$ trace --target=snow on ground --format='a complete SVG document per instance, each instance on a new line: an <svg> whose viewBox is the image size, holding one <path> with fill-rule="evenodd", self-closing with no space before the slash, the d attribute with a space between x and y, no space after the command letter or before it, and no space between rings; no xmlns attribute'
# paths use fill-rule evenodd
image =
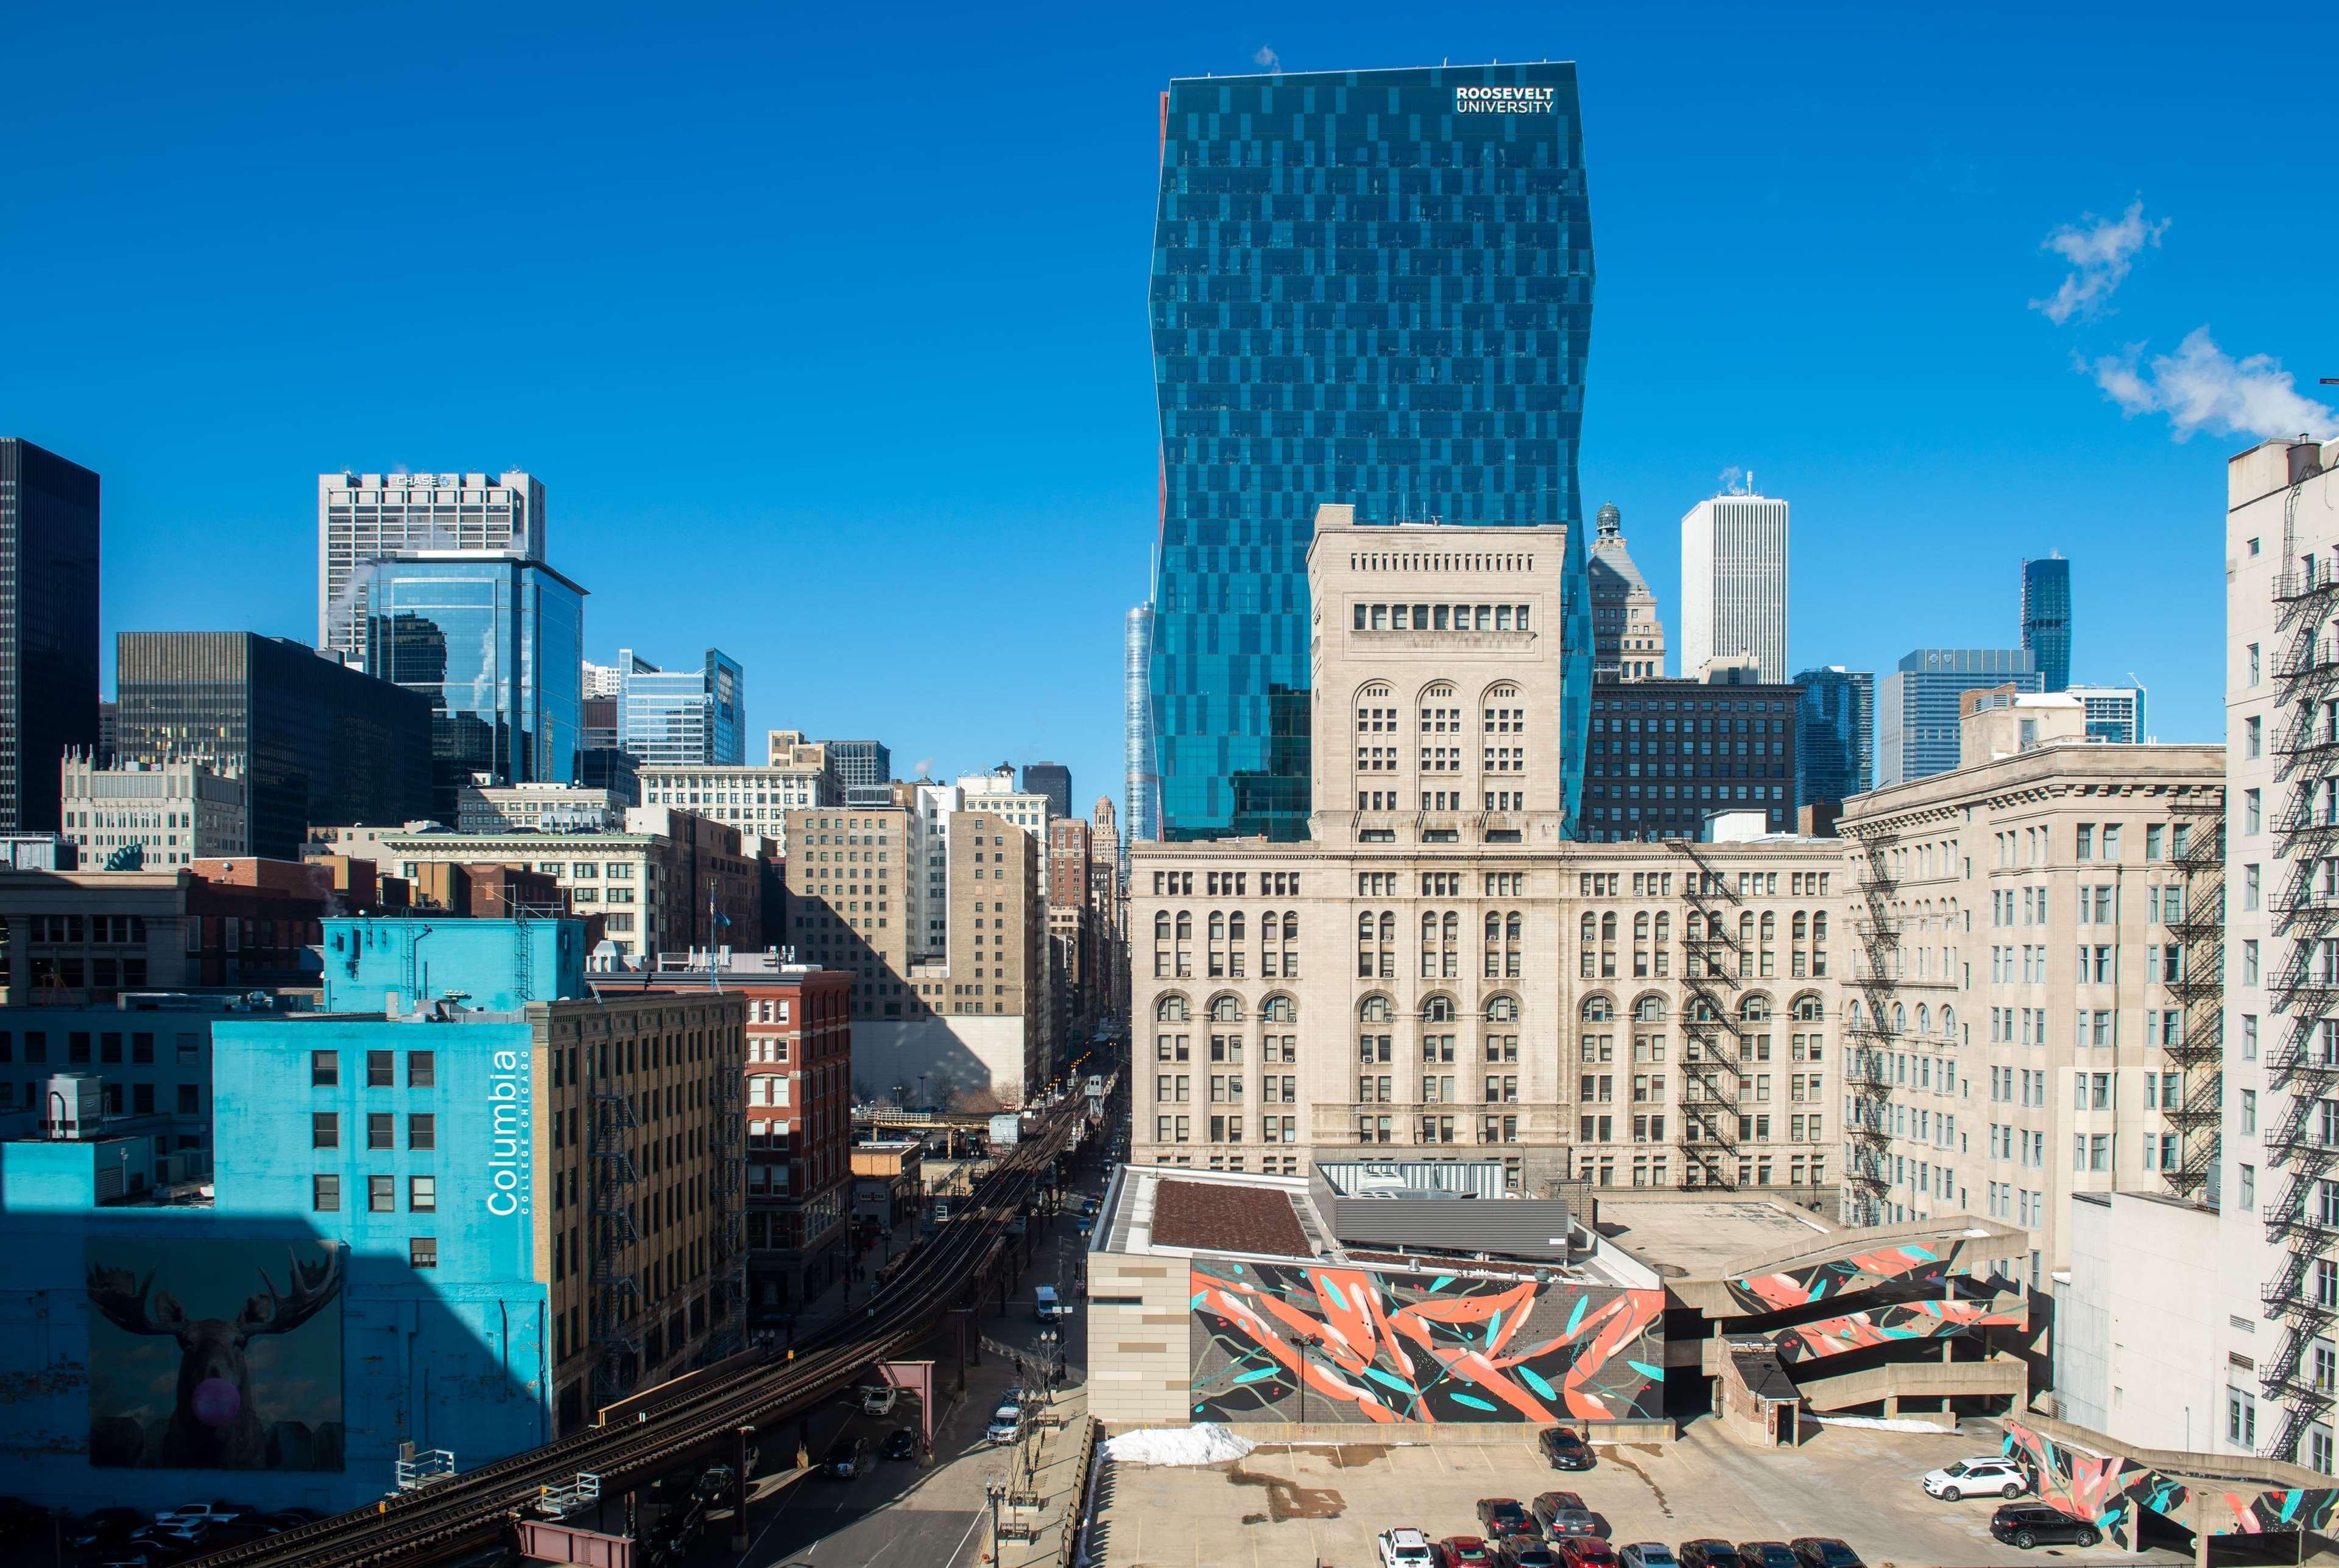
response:
<svg viewBox="0 0 2339 1568"><path fill-rule="evenodd" d="M1157 1465L1205 1465L1243 1458L1256 1446L1220 1425L1199 1424L1189 1427L1136 1430L1108 1440L1104 1454L1116 1463Z"/></svg>
<svg viewBox="0 0 2339 1568"><path fill-rule="evenodd" d="M1952 1435L1939 1425L1919 1420L1886 1418L1818 1416L1822 1425L1898 1432L1929 1434L1939 1435Z"/></svg>

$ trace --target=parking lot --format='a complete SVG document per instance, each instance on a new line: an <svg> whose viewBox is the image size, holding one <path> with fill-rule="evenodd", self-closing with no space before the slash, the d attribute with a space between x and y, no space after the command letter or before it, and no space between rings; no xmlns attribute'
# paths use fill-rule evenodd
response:
<svg viewBox="0 0 2339 1568"><path fill-rule="evenodd" d="M1987 1524L2000 1498L1938 1503L1920 1491L1917 1478L1931 1467L1997 1450L1986 1429L1940 1435L1832 1426L1798 1449L1760 1450L1742 1445L1702 1421L1671 1445L1599 1446L1597 1469L1578 1474L1552 1472L1530 1448L1358 1444L1257 1450L1244 1460L1204 1468L1113 1467L1100 1524L1101 1559L1118 1568L1372 1568L1377 1533L1398 1525L1418 1527L1432 1539L1480 1533L1475 1507L1481 1497L1509 1496L1525 1503L1545 1490L1580 1493L1615 1544L1721 1537L1733 1542L1840 1536L1872 1568L2016 1564L2045 1558L2180 1564L2191 1559L2175 1550L2044 1547L2027 1553L1993 1540Z"/></svg>

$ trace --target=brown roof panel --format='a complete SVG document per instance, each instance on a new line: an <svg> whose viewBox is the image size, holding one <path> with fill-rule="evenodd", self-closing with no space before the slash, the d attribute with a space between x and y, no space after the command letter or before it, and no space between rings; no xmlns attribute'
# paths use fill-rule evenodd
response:
<svg viewBox="0 0 2339 1568"><path fill-rule="evenodd" d="M1155 1188L1151 1237L1156 1244L1195 1249L1243 1252L1305 1257L1313 1255L1288 1194L1278 1189L1225 1184L1164 1179Z"/></svg>

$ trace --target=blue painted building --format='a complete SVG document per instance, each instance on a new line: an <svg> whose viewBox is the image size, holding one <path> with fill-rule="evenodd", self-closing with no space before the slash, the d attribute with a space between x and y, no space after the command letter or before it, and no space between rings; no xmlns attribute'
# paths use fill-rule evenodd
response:
<svg viewBox="0 0 2339 1568"><path fill-rule="evenodd" d="M123 1501L151 1507L222 1494L265 1505L357 1506L389 1491L400 1443L451 1451L464 1470L548 1440L636 1384L672 1376L722 1348L742 1312L736 1151L742 1005L736 998L634 993L603 1001L585 985L577 922L437 920L328 921L324 938L329 1012L217 1019L212 1032L216 1198L208 1208L101 1202L97 1178L109 1162L153 1158L136 1139L0 1144L0 1210L23 1252L0 1285L0 1376L25 1393L0 1408L0 1491L78 1507Z"/></svg>

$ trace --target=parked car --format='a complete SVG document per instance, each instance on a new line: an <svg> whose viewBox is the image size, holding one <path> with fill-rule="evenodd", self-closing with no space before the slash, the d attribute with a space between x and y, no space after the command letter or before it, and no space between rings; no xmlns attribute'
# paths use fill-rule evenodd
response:
<svg viewBox="0 0 2339 1568"><path fill-rule="evenodd" d="M1746 1568L1801 1568L1800 1561L1792 1550L1782 1542L1766 1541L1739 1543L1736 1550Z"/></svg>
<svg viewBox="0 0 2339 1568"><path fill-rule="evenodd" d="M1438 1568L1495 1568L1495 1555L1487 1542L1477 1536L1455 1536L1443 1539L1435 1550Z"/></svg>
<svg viewBox="0 0 2339 1568"><path fill-rule="evenodd" d="M1618 1553L1620 1568L1679 1568L1678 1561L1668 1546L1661 1543L1633 1543L1623 1546Z"/></svg>
<svg viewBox="0 0 2339 1568"><path fill-rule="evenodd" d="M66 1528L64 1533L66 1548L78 1553L87 1553L121 1544L146 1522L143 1513L129 1506L101 1507L85 1514Z"/></svg>
<svg viewBox="0 0 2339 1568"><path fill-rule="evenodd" d="M1022 1434L1022 1414L1020 1405L1002 1405L993 1414L985 1432L986 1440L994 1444L1008 1444L1019 1441Z"/></svg>
<svg viewBox="0 0 2339 1568"><path fill-rule="evenodd" d="M1824 1537L1799 1537L1788 1543L1805 1568L1865 1568L1859 1557L1841 1539Z"/></svg>
<svg viewBox="0 0 2339 1568"><path fill-rule="evenodd" d="M1554 1470L1587 1471L1596 1467L1596 1459L1590 1446L1579 1434L1564 1426L1552 1426L1543 1430L1538 1436L1539 1448Z"/></svg>
<svg viewBox="0 0 2339 1568"><path fill-rule="evenodd" d="M1376 1538L1377 1559L1381 1568L1433 1568L1432 1554L1426 1539L1419 1529L1406 1527L1381 1532Z"/></svg>
<svg viewBox="0 0 2339 1568"><path fill-rule="evenodd" d="M1966 1496L1994 1493L2010 1500L2022 1494L2030 1485L2028 1470L2020 1462L2002 1456L1985 1456L1961 1461L1930 1471L1922 1476L1920 1483L1926 1493L1941 1500L1954 1502Z"/></svg>
<svg viewBox="0 0 2339 1568"><path fill-rule="evenodd" d="M1607 1541L1598 1536L1568 1536L1554 1540L1553 1543L1565 1568L1618 1568L1618 1555Z"/></svg>
<svg viewBox="0 0 2339 1568"><path fill-rule="evenodd" d="M725 1503L730 1499L735 1481L735 1473L730 1465L718 1464L709 1466L697 1479L693 1487L691 1494L693 1501L712 1504Z"/></svg>
<svg viewBox="0 0 2339 1568"><path fill-rule="evenodd" d="M917 1436L913 1429L906 1427L897 1427L886 1436L881 1447L881 1458L889 1461L906 1461L913 1458L916 1453Z"/></svg>
<svg viewBox="0 0 2339 1568"><path fill-rule="evenodd" d="M215 1500L186 1504L157 1514L154 1522L158 1525L178 1524L190 1521L220 1521L258 1511L239 1504Z"/></svg>
<svg viewBox="0 0 2339 1568"><path fill-rule="evenodd" d="M1574 1537L1598 1537L1602 1533L1599 1524L1580 1495L1572 1492L1555 1491L1538 1494L1530 1505L1530 1512L1545 1535L1555 1541Z"/></svg>
<svg viewBox="0 0 2339 1568"><path fill-rule="evenodd" d="M859 1407L863 1415L881 1417L892 1414L897 1400L899 1391L890 1386L873 1386L862 1388L859 1392Z"/></svg>
<svg viewBox="0 0 2339 1568"><path fill-rule="evenodd" d="M1537 1523L1515 1498L1485 1498L1478 1501L1475 1513L1485 1537L1498 1545L1507 1538L1535 1536L1537 1532Z"/></svg>
<svg viewBox="0 0 2339 1568"><path fill-rule="evenodd" d="M1742 1568L1742 1561L1732 1543L1722 1539L1702 1538L1683 1543L1678 1554L1683 1568Z"/></svg>
<svg viewBox="0 0 2339 1568"><path fill-rule="evenodd" d="M849 1480L866 1474L872 1466L870 1445L865 1437L853 1436L839 1439L828 1452L823 1462L823 1472L834 1479Z"/></svg>
<svg viewBox="0 0 2339 1568"><path fill-rule="evenodd" d="M1564 1568L1560 1558L1548 1543L1535 1536L1519 1536L1507 1539L1500 1543L1501 1562L1508 1568Z"/></svg>
<svg viewBox="0 0 2339 1568"><path fill-rule="evenodd" d="M2044 1544L2075 1544L2085 1548L2096 1544L2100 1535L2093 1524L2044 1504L2012 1504L2000 1505L1992 1515L1989 1529L1994 1538L2025 1550Z"/></svg>

